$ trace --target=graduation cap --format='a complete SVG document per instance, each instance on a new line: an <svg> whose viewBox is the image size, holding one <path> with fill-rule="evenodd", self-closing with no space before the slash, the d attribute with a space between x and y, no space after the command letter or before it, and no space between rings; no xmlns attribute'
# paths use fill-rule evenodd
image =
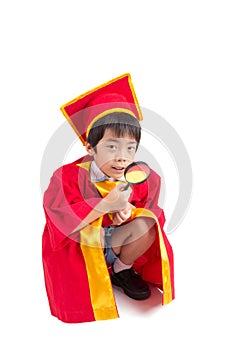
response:
<svg viewBox="0 0 233 350"><path fill-rule="evenodd" d="M130 114L140 121L143 119L140 107L139 107L130 74L127 73L116 78L81 95L62 106L61 110L64 115L84 145L89 131L92 125L99 119L110 113L117 112L124 112Z"/></svg>

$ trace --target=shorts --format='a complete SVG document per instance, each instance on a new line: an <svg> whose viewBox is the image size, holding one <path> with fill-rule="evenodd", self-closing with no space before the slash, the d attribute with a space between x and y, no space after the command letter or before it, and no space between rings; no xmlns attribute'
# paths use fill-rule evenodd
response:
<svg viewBox="0 0 233 350"><path fill-rule="evenodd" d="M112 235L113 235L115 230L115 226L106 226L108 227L104 227L105 235L105 241L104 254L106 262L106 263L110 265L114 263L114 262L117 258L117 256L113 251L111 245L111 241Z"/></svg>

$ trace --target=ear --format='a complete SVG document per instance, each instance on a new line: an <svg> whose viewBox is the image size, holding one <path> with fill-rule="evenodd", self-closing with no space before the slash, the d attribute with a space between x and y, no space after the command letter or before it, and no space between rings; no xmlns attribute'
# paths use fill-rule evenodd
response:
<svg viewBox="0 0 233 350"><path fill-rule="evenodd" d="M85 146L86 148L87 153L91 156L92 156L96 153L95 152L93 148L90 144L90 143L87 142Z"/></svg>

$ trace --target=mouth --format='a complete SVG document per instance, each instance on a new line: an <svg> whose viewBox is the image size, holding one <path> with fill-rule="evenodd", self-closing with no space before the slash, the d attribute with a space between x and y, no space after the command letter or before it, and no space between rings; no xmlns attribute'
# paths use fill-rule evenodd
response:
<svg viewBox="0 0 233 350"><path fill-rule="evenodd" d="M123 167L116 167L114 166L111 168L115 170L113 171L122 172L126 169Z"/></svg>

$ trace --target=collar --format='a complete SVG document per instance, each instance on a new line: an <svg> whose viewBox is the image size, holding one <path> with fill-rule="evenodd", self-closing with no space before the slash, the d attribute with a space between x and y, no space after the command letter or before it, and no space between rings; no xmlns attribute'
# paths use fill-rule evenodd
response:
<svg viewBox="0 0 233 350"><path fill-rule="evenodd" d="M90 174L91 182L100 182L106 180L113 182L118 181L125 181L125 180L124 176L116 180L112 178L110 178L103 173L96 164L94 160L91 163L90 170Z"/></svg>

